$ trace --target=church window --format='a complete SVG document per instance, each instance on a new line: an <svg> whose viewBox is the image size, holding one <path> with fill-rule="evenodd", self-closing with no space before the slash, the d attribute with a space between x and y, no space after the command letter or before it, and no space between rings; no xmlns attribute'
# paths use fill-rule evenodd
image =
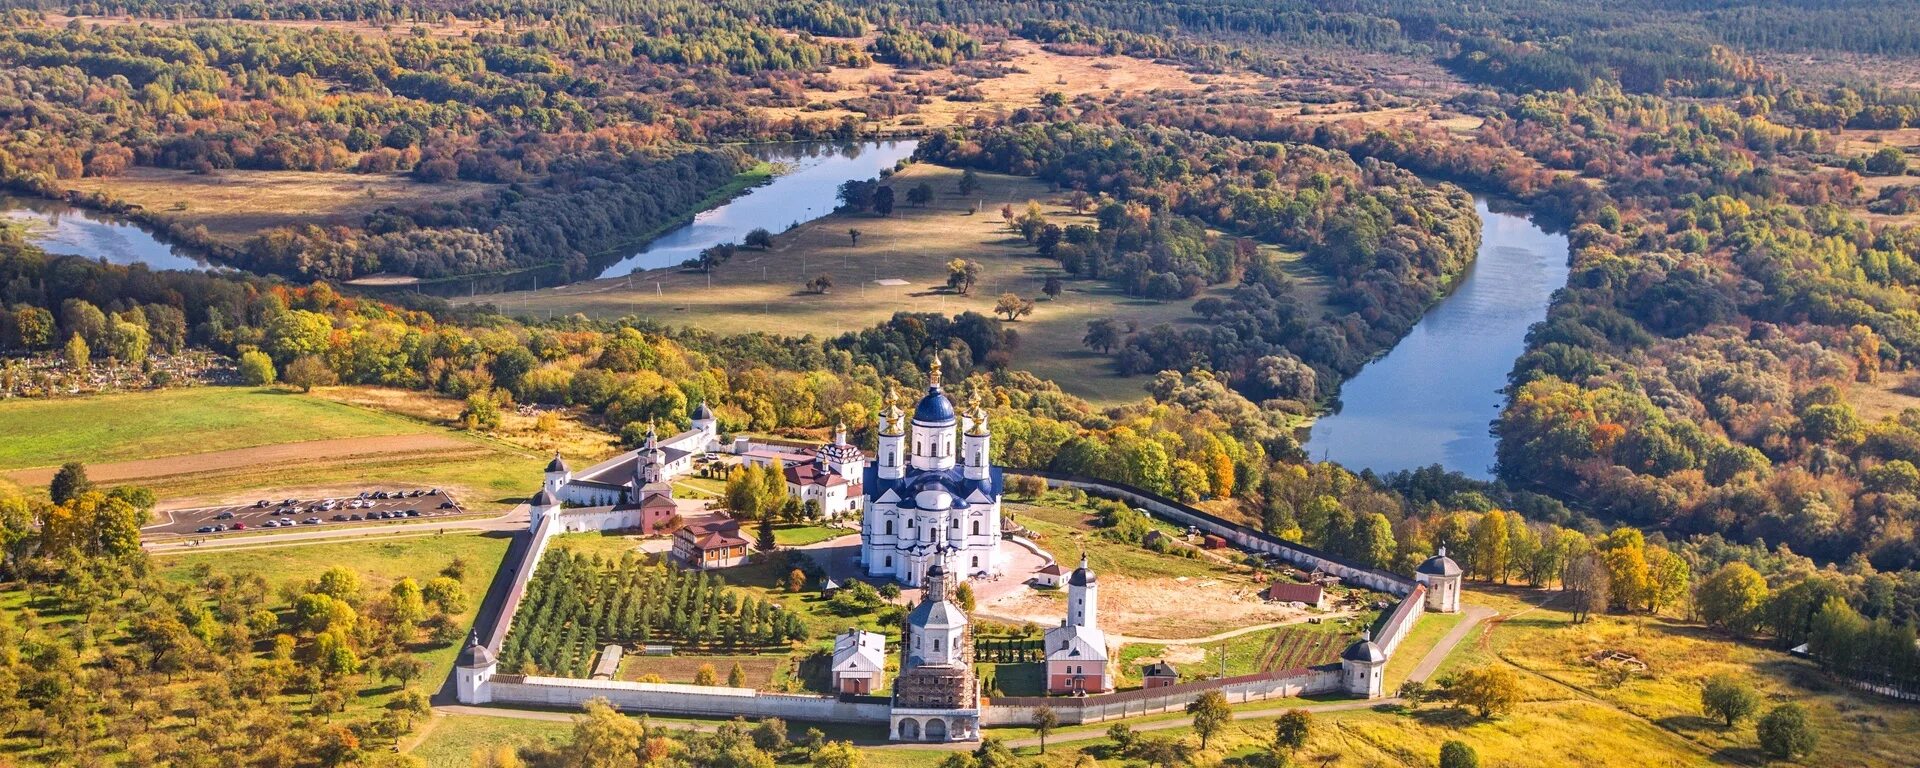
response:
<svg viewBox="0 0 1920 768"><path fill-rule="evenodd" d="M941 651L940 644L940 639L936 637L933 640L933 649L936 653Z"/></svg>
<svg viewBox="0 0 1920 768"><path fill-rule="evenodd" d="M895 533L894 528L894 523L891 519L884 522L884 535L892 535Z"/></svg>
<svg viewBox="0 0 1920 768"><path fill-rule="evenodd" d="M893 559L890 555L884 558L884 567L890 568L893 567Z"/></svg>
<svg viewBox="0 0 1920 768"><path fill-rule="evenodd" d="M972 524L972 535L982 535L982 522L976 519Z"/></svg>
<svg viewBox="0 0 1920 768"><path fill-rule="evenodd" d="M971 567L978 568L979 566L979 560L978 556L971 557Z"/></svg>

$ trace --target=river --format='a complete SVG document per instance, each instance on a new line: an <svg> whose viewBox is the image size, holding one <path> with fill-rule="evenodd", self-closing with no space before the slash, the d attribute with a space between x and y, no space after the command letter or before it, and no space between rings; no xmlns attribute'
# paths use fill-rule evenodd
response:
<svg viewBox="0 0 1920 768"><path fill-rule="evenodd" d="M600 278L621 277L636 270L677 266L710 247L724 242L740 243L751 230L764 227L775 234L834 211L839 185L846 180L873 178L911 155L918 143L915 139L844 144L808 143L763 144L745 147L752 156L781 166L781 172L768 183L749 190L722 205L697 214L691 223L669 232L602 271Z"/></svg>
<svg viewBox="0 0 1920 768"><path fill-rule="evenodd" d="M1565 235L1547 232L1522 215L1490 208L1486 199L1476 197L1475 206L1482 222L1482 241L1477 257L1451 293L1429 310L1405 338L1343 385L1335 412L1319 419L1312 427L1305 448L1314 460L1331 459L1354 471L1370 468L1380 474L1438 464L1474 478L1491 479L1496 441L1489 429L1503 404L1506 378L1524 347L1528 327L1544 318L1552 293L1566 284L1570 246Z"/></svg>
<svg viewBox="0 0 1920 768"><path fill-rule="evenodd" d="M167 244L146 228L110 213L92 211L53 200L0 195L0 221L24 224L30 241L52 254L75 255L121 264L143 263L155 269L176 270L202 270L219 268L188 249Z"/></svg>

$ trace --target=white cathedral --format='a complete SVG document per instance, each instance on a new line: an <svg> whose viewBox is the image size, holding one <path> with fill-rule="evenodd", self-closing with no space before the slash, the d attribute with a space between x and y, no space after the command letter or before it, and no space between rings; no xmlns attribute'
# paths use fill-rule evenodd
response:
<svg viewBox="0 0 1920 768"><path fill-rule="evenodd" d="M873 463L864 469L862 488L868 500L862 524L861 563L870 578L892 578L908 586L920 587L924 576L935 564L962 580L998 574L1005 563L1000 549L1002 473L988 462L989 434L986 411L974 397L964 413L957 413L953 402L941 389L939 360L934 360L929 373L930 387L913 409L910 423L891 390L878 422L878 450Z"/></svg>

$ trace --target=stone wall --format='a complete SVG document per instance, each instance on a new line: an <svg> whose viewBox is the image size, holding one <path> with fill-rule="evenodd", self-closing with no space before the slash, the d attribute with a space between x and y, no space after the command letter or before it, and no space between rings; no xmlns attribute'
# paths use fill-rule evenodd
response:
<svg viewBox="0 0 1920 768"><path fill-rule="evenodd" d="M1405 597L1385 615L1379 623L1374 638L1375 642L1380 645L1384 653L1391 657L1399 644L1424 613L1426 599L1426 585L1416 584L1414 591Z"/></svg>
<svg viewBox="0 0 1920 768"><path fill-rule="evenodd" d="M1148 491L1109 481L1089 479L1042 470L1008 469L1003 470L1008 475L1038 477L1047 481L1050 487L1080 489L1092 495L1115 499L1146 510L1158 517L1222 537L1237 547L1256 553L1274 555L1281 560L1305 571L1321 570L1340 577L1345 582L1400 597L1413 593L1416 583L1411 579L1386 571L1348 563L1336 556L1235 523Z"/></svg>
<svg viewBox="0 0 1920 768"><path fill-rule="evenodd" d="M489 681L492 703L554 708L577 709L591 698L603 697L625 712L719 717L780 718L799 721L868 724L888 724L891 709L889 700L883 697L859 696L826 696L759 692L743 688L511 675L497 675Z"/></svg>
<svg viewBox="0 0 1920 768"><path fill-rule="evenodd" d="M1086 724L1139 716L1181 711L1206 691L1219 690L1233 703L1342 691L1340 664L1333 664L1220 679L1202 680L1153 689L1139 689L1104 695L1081 697L999 697L988 700L982 708L983 725L992 726L1033 725L1036 711L1041 706L1051 707L1063 724Z"/></svg>

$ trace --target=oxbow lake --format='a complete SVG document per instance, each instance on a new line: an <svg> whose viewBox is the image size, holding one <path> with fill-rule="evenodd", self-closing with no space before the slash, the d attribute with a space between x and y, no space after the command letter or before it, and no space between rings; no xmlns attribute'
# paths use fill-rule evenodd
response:
<svg viewBox="0 0 1920 768"><path fill-rule="evenodd" d="M1475 478L1491 479L1496 441L1489 430L1504 402L1505 379L1524 348L1528 327L1544 318L1552 293L1566 284L1570 246L1565 235L1545 231L1523 215L1490 209L1487 199L1476 197L1474 205L1481 219L1483 239L1476 258L1453 291L1429 311L1404 339L1342 386L1336 411L1319 419L1311 428L1305 448L1313 460L1331 459L1354 471L1370 468L1380 474L1437 464Z"/></svg>
<svg viewBox="0 0 1920 768"><path fill-rule="evenodd" d="M791 143L752 145L744 148L752 156L782 166L782 172L766 184L750 189L724 204L696 215L691 223L665 233L645 247L604 269L599 278L620 277L639 270L678 266L713 245L742 242L749 231L762 227L776 234L834 211L839 187L844 181L873 178L911 155L919 142L910 139L839 144L823 143Z"/></svg>
<svg viewBox="0 0 1920 768"><path fill-rule="evenodd" d="M144 227L113 214L79 208L60 201L0 195L0 220L25 225L29 240L52 254L75 255L121 264L141 263L158 270L202 270L219 268L187 249L169 244Z"/></svg>

